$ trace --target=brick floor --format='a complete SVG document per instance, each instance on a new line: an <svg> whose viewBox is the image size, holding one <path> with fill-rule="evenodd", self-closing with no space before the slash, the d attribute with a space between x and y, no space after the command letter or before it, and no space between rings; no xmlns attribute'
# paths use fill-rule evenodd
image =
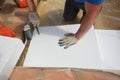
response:
<svg viewBox="0 0 120 80"><path fill-rule="evenodd" d="M50 69L46 68L28 68L20 67L16 67L13 72L9 80L120 80L120 76L110 73L101 71L89 70L84 70L80 69L76 71L77 70L62 69L54 69L54 68L52 69L48 68Z"/></svg>
<svg viewBox="0 0 120 80"><path fill-rule="evenodd" d="M18 68L14 69L14 70L9 80L75 80L75 74L71 71L63 69L47 69L33 68Z"/></svg>
<svg viewBox="0 0 120 80"><path fill-rule="evenodd" d="M76 70L74 71L75 70L70 71L69 69L50 69L32 68L28 68L18 67L16 68L15 68L9 80L120 80L120 77L119 77L116 75L110 73L99 71L79 70L77 72ZM14 0L7 0L8 2L5 6L1 12L0 10L0 21L4 23L4 24L12 29L16 32L18 38L21 38L24 24L27 20L28 9L26 8L17 8L17 6L12 2L10 2ZM40 11L38 10L41 16L41 25L54 25L63 24L63 18L62 16L63 10L61 9L61 5L63 9L63 2L66 0L58 0L59 1L57 5L57 0L54 1L56 1L56 4L51 4L47 6L48 5L44 4L46 7L41 8ZM100 19L100 16L97 20L96 26L99 26L95 28L97 28L108 29L108 27L111 25L108 24L106 25L102 23L110 20L107 19L103 20L102 16ZM114 19L115 23L114 21L115 26L113 25L110 26L113 26L109 29L116 27L115 29L120 29L119 25L117 26L119 20L115 21ZM47 1L51 3L52 3L52 0ZM113 21L114 20L110 21L113 22ZM55 9L57 10L52 10ZM106 0L108 1L110 0ZM60 8L58 8L59 6ZM105 17L104 15L103 17ZM57 7L54 7L55 6ZM50 12L47 12L48 11Z"/></svg>

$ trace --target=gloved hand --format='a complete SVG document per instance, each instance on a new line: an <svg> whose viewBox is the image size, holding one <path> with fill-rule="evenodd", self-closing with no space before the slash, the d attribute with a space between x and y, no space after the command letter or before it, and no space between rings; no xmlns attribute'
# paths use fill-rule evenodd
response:
<svg viewBox="0 0 120 80"><path fill-rule="evenodd" d="M29 15L29 22L31 22L34 26L35 27L39 27L40 25L40 18L37 12L30 12Z"/></svg>
<svg viewBox="0 0 120 80"><path fill-rule="evenodd" d="M65 49L71 46L72 45L76 44L78 41L78 39L74 36L76 35L72 33L63 34L65 35L65 37L61 38L58 43L60 46L64 46L64 50Z"/></svg>

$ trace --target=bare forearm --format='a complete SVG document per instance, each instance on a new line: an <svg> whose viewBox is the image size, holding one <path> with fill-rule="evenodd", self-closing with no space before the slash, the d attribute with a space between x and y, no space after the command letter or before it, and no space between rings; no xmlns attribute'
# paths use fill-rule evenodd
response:
<svg viewBox="0 0 120 80"><path fill-rule="evenodd" d="M99 13L100 7L101 9L101 4L95 5L91 5L93 4L86 3L86 4L85 8L86 6L86 11L87 13L83 20L82 21L80 28L78 30L75 35L77 39L81 39L89 30L95 21Z"/></svg>
<svg viewBox="0 0 120 80"><path fill-rule="evenodd" d="M80 28L78 30L75 35L76 35L76 38L79 39L81 38L88 32L92 25L95 21L95 17L87 15L86 15L82 21Z"/></svg>
<svg viewBox="0 0 120 80"><path fill-rule="evenodd" d="M36 9L35 5L34 0L27 0L28 6L29 8L29 12L35 12L36 10Z"/></svg>

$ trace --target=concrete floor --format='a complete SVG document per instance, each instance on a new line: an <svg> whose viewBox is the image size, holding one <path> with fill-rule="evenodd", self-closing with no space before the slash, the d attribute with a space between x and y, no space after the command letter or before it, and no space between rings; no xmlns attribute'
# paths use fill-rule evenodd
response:
<svg viewBox="0 0 120 80"><path fill-rule="evenodd" d="M104 71L89 70L77 69L77 71L75 70L70 71L67 69L55 69L37 68L26 68L22 67L26 54L30 42L28 42L16 66L16 67L11 75L10 80L116 80L120 80L120 77L119 77L116 75L110 73L102 72ZM53 0L48 0L45 2L46 1L41 1L38 6L37 9L41 19L41 26L61 25L66 24L72 24L79 23L79 21L81 17L82 14L80 13L83 11L80 11L77 17L74 21L70 22L65 22L62 16L64 7L65 0L54 0L54 3ZM0 12L0 21L4 23L5 25L9 27L15 31L17 35L16 37L18 38L23 39L22 35L23 27L24 25L27 20L28 9L26 8L21 8L23 9L17 8L17 7L13 0L7 0L6 4L3 10L1 11ZM96 29L109 29L120 30L120 0L105 0L104 5L103 3L103 8L94 25ZM120 71L112 71L112 72L120 74ZM30 76L33 75L35 76ZM82 79L81 78L82 75Z"/></svg>

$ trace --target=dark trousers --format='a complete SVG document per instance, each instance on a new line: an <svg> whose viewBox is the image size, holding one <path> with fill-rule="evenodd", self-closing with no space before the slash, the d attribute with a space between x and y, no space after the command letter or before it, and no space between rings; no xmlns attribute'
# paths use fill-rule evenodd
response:
<svg viewBox="0 0 120 80"><path fill-rule="evenodd" d="M80 21L81 22L83 18L86 14L86 12L84 6L85 5L81 5L77 3L73 0L66 0L64 10L63 16L66 21L70 21L75 19L80 9L84 10L83 11L83 15Z"/></svg>
<svg viewBox="0 0 120 80"><path fill-rule="evenodd" d="M0 10L1 10L6 0L0 0Z"/></svg>

